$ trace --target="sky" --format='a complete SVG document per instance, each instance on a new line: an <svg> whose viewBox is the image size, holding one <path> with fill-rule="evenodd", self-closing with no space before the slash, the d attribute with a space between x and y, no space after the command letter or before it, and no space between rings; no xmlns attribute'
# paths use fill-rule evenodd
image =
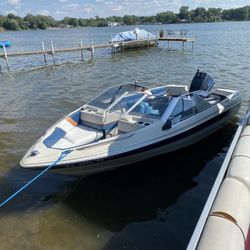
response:
<svg viewBox="0 0 250 250"><path fill-rule="evenodd" d="M250 5L250 0L0 0L0 14L5 15L12 13L18 16L24 17L26 14L30 13L34 15L42 14L43 15L49 15L58 20L60 20L67 16L79 18L89 18L97 16L101 17L130 15L143 16L147 16L166 11L173 11L174 13L178 13L181 6L189 6L191 10L200 7L208 8L213 7L225 9L234 8Z"/></svg>

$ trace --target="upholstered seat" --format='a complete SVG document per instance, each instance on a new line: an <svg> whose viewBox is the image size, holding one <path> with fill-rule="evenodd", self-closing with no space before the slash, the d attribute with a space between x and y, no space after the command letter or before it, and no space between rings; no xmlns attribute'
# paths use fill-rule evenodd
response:
<svg viewBox="0 0 250 250"><path fill-rule="evenodd" d="M78 125L66 133L58 133L58 128L55 129L54 133L53 133L46 139L44 144L48 147L64 149L87 144L93 142L97 141L103 137L103 132L83 125ZM61 136L60 138L58 137Z"/></svg>

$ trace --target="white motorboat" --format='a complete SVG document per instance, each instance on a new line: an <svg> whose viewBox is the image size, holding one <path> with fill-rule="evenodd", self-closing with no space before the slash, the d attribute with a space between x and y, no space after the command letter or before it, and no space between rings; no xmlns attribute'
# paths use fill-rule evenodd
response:
<svg viewBox="0 0 250 250"><path fill-rule="evenodd" d="M152 46L156 46L157 42L157 38L151 33L143 29L134 28L136 29L129 31L120 32L115 35L110 42L112 45L113 52L119 52L117 51L123 52L126 50L143 48L147 48Z"/></svg>
<svg viewBox="0 0 250 250"><path fill-rule="evenodd" d="M56 161L62 152L70 152L50 170L55 172L72 175L85 175L108 170L120 166L143 160L158 155L174 151L194 143L208 136L223 126L240 107L242 99L238 91L226 89L213 89L214 81L207 73L197 71L191 83L190 87L182 85L167 85L153 88L143 92L144 87L137 84L128 84L112 87L105 91L83 106L64 117L47 130L45 134L29 149L20 162L21 168L42 169Z"/></svg>

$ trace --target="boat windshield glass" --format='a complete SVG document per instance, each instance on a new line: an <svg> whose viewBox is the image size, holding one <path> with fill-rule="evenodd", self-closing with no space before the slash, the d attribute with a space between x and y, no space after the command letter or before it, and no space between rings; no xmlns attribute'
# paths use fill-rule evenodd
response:
<svg viewBox="0 0 250 250"><path fill-rule="evenodd" d="M132 114L136 112L137 114L138 112L144 115L150 116L156 118L162 118L160 117L164 114L168 107L172 99L166 96L146 96L146 97L128 113Z"/></svg>
<svg viewBox="0 0 250 250"><path fill-rule="evenodd" d="M180 97L177 102L169 117L170 121L171 119L172 125L173 125L194 115L197 113L197 108L196 104L193 93L186 95Z"/></svg>
<svg viewBox="0 0 250 250"><path fill-rule="evenodd" d="M139 94L128 96L124 98L113 107L113 111L119 109L123 111L123 114L127 112L132 115L140 113L142 115L150 116L156 118L160 118L164 113L169 105L169 104L171 100L172 99L166 96L162 96L146 95L142 93L139 93Z"/></svg>
<svg viewBox="0 0 250 250"><path fill-rule="evenodd" d="M109 106L114 106L116 102L119 102L120 100L128 95L130 95L133 93L137 93L139 86L132 84L125 84L127 85L122 85L113 87L107 90L92 100L86 105L88 105L102 109L108 109L111 107Z"/></svg>

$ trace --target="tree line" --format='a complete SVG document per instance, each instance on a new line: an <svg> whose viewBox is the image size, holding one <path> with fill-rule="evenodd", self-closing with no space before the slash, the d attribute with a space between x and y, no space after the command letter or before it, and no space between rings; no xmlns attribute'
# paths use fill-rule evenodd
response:
<svg viewBox="0 0 250 250"><path fill-rule="evenodd" d="M9 14L6 16L0 14L0 31L9 30L13 30L42 29L61 27L79 27L77 26L86 27L100 27L112 25L129 25L152 24L163 24L187 22L187 23L198 22L210 22L233 21L245 21L250 20L250 6L232 9L210 8L206 9L202 7L197 7L196 9L190 10L188 6L182 6L179 11L179 13L175 13L171 11L162 12L152 16L146 16L124 15L123 17L115 16L111 16L106 18L102 18L98 16L89 19L65 17L61 20L56 20L50 16L28 14L23 18L20 17L13 14Z"/></svg>

